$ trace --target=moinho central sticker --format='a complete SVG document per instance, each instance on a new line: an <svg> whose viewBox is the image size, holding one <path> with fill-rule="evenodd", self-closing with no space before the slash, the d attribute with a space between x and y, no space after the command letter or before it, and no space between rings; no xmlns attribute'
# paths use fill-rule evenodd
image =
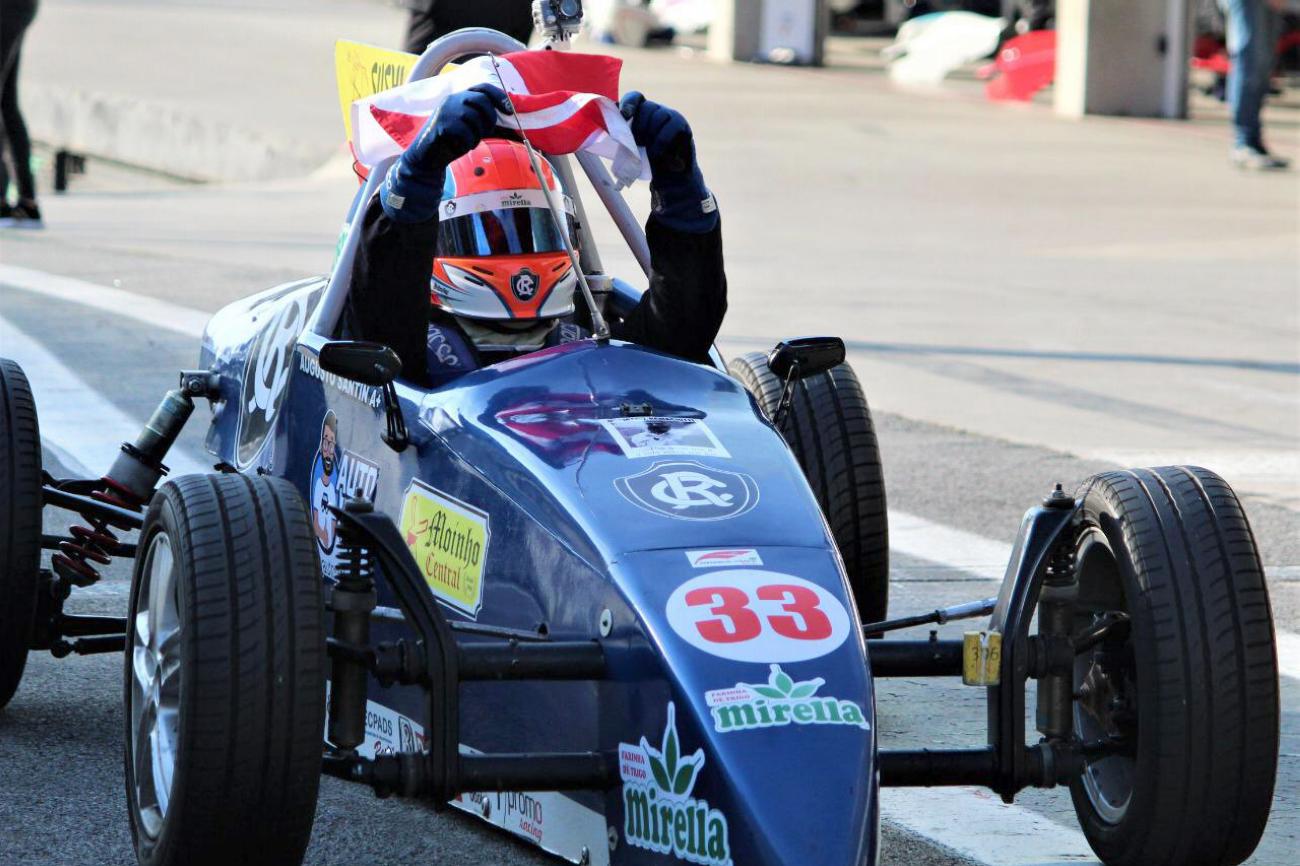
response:
<svg viewBox="0 0 1300 866"><path fill-rule="evenodd" d="M624 835L630 845L706 866L732 866L727 820L720 810L711 808L708 802L690 797L705 763L704 750L698 749L691 755L682 755L675 723L675 705L670 702L667 707L667 722L660 746L657 750L643 736L638 745L620 743L619 758L625 814Z"/></svg>
<svg viewBox="0 0 1300 866"><path fill-rule="evenodd" d="M435 596L441 601L474 619L482 605L484 567L490 538L488 513L413 479L405 494L399 528L420 570Z"/></svg>
<svg viewBox="0 0 1300 866"><path fill-rule="evenodd" d="M852 701L815 694L826 681L819 677L804 681L795 681L776 664L771 664L768 681L763 684L736 683L735 687L705 692L705 698L713 718L715 730L721 733L795 724L806 725L847 725L869 730L870 725L860 705Z"/></svg>

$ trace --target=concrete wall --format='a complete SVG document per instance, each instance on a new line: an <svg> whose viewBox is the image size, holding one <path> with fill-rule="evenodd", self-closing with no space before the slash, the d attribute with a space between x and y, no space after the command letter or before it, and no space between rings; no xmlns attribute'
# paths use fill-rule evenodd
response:
<svg viewBox="0 0 1300 866"><path fill-rule="evenodd" d="M1088 114L1176 117L1185 117L1190 10L1187 0L1057 0L1057 53L1054 98L1057 112L1069 116Z"/></svg>

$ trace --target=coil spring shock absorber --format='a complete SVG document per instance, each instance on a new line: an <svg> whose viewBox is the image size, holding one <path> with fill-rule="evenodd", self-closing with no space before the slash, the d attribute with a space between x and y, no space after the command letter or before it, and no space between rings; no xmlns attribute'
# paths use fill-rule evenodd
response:
<svg viewBox="0 0 1300 866"><path fill-rule="evenodd" d="M338 542L342 548L336 584L332 594L334 617L333 635L335 643L341 645L332 660L329 716L329 741L340 750L354 750L364 739L365 708L369 667L360 660L370 644L370 617L377 604L373 572L373 557L359 533L347 522L338 521ZM351 513L364 513L373 510L371 504L363 499L349 499L344 508Z"/></svg>
<svg viewBox="0 0 1300 866"><path fill-rule="evenodd" d="M208 374L183 372L181 376L182 387L168 391L134 443L124 443L110 470L100 479L99 488L91 492L92 498L136 512L150 499L159 480L168 470L162 461L194 409L191 393L204 394L209 385ZM109 551L117 542L108 521L97 515L82 515L89 525L74 525L70 529L73 540L59 543L60 552L51 558L51 567L66 588L71 585L84 587L99 581L100 575L94 564L107 565L112 561Z"/></svg>

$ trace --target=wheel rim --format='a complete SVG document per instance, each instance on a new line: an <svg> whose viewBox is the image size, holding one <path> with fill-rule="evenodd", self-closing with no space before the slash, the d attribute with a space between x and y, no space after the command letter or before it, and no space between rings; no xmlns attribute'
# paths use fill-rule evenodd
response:
<svg viewBox="0 0 1300 866"><path fill-rule="evenodd" d="M1076 657L1074 672L1075 701L1073 711L1074 736L1085 743L1121 740L1133 741L1136 737L1136 684L1132 661L1132 636L1120 641L1108 642ZM1108 611L1128 612L1118 563L1109 542L1098 527L1088 527L1082 534L1078 548L1077 567L1081 596L1075 615L1076 632L1092 624L1095 618ZM1131 803L1136 775L1136 761L1132 754L1106 754L1086 762L1080 780L1083 790L1096 814L1104 822L1114 825L1123 821Z"/></svg>
<svg viewBox="0 0 1300 866"><path fill-rule="evenodd" d="M168 535L160 532L150 541L141 575L130 645L132 671L130 717L132 774L139 825L150 838L157 838L168 807L174 774L178 739L181 674L179 607L177 597L176 564Z"/></svg>

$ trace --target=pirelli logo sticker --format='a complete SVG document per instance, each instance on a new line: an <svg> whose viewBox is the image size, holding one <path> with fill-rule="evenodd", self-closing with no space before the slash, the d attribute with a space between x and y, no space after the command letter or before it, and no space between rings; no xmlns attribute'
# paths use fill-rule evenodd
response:
<svg viewBox="0 0 1300 866"><path fill-rule="evenodd" d="M484 569L490 537L488 513L413 479L405 493L400 522L400 531L431 591L440 601L472 618L476 618L482 606Z"/></svg>

